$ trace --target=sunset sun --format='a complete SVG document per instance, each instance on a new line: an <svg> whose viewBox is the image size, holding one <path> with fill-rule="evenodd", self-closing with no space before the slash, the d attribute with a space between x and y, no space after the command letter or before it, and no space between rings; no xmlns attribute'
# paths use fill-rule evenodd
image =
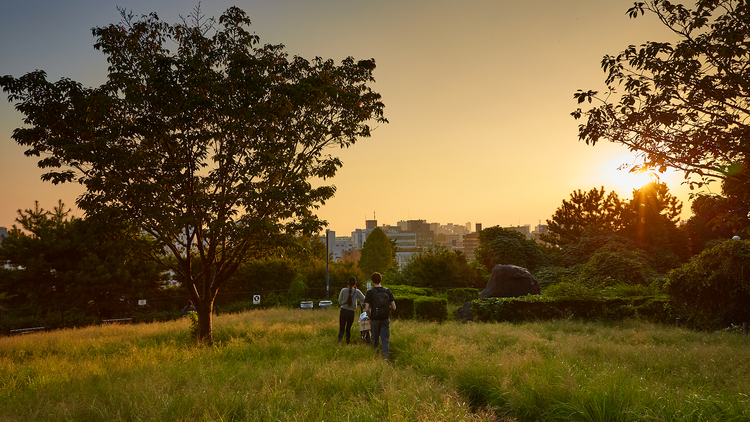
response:
<svg viewBox="0 0 750 422"><path fill-rule="evenodd" d="M631 171L635 158L631 155L627 155L614 160L607 165L603 179L605 188L617 191L623 194L630 194L633 189L637 189L654 180L656 176L652 172L646 171Z"/></svg>

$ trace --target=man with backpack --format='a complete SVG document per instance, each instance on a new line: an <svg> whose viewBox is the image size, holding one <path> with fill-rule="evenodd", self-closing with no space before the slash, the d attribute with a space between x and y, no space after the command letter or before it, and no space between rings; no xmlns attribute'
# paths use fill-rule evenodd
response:
<svg viewBox="0 0 750 422"><path fill-rule="evenodd" d="M371 277L374 287L368 291L365 297L365 309L370 319L372 342L373 347L377 350L379 341L382 340L382 357L387 360L389 356L389 312L396 309L395 299L391 291L381 286L382 280L382 275L376 271Z"/></svg>

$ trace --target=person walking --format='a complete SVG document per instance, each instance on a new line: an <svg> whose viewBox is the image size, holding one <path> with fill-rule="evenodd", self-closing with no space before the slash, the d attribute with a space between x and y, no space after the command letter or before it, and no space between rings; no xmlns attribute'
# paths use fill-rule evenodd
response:
<svg viewBox="0 0 750 422"><path fill-rule="evenodd" d="M353 276L348 279L348 288L343 288L339 294L338 301L341 307L339 320L340 326L340 330L338 336L338 343L340 344L345 332L346 336L346 344L350 344L351 328L354 320L355 312L357 305L357 301L364 301L365 297L361 291L356 288L356 278Z"/></svg>
<svg viewBox="0 0 750 422"><path fill-rule="evenodd" d="M379 340L382 344L382 357L387 360L389 357L389 341L390 337L389 326L389 318L390 310L396 310L395 299L390 289L382 288L382 275L376 271L371 277L374 287L367 292L365 299L365 309L370 319L372 341L372 345L377 351Z"/></svg>
<svg viewBox="0 0 750 422"><path fill-rule="evenodd" d="M192 300L188 300L186 305L183 309L183 316L187 316L189 312L197 312L197 310L194 306Z"/></svg>

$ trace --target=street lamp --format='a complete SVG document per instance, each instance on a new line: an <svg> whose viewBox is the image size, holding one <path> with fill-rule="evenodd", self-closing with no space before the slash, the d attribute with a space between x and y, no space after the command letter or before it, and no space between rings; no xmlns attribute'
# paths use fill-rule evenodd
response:
<svg viewBox="0 0 750 422"><path fill-rule="evenodd" d="M329 297L329 233L330 229L326 229L326 298L328 301Z"/></svg>

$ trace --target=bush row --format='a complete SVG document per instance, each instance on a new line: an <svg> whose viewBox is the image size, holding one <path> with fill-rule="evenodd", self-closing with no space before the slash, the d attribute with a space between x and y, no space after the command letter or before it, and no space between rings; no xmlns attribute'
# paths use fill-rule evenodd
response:
<svg viewBox="0 0 750 422"><path fill-rule="evenodd" d="M519 322L567 318L594 320L617 320L634 317L646 319L655 322L668 322L673 319L670 311L669 298L663 295L659 296L620 298L589 298L585 299L558 297L551 298L538 295L531 295L517 298L492 298L485 300L472 300L472 313L477 321Z"/></svg>

